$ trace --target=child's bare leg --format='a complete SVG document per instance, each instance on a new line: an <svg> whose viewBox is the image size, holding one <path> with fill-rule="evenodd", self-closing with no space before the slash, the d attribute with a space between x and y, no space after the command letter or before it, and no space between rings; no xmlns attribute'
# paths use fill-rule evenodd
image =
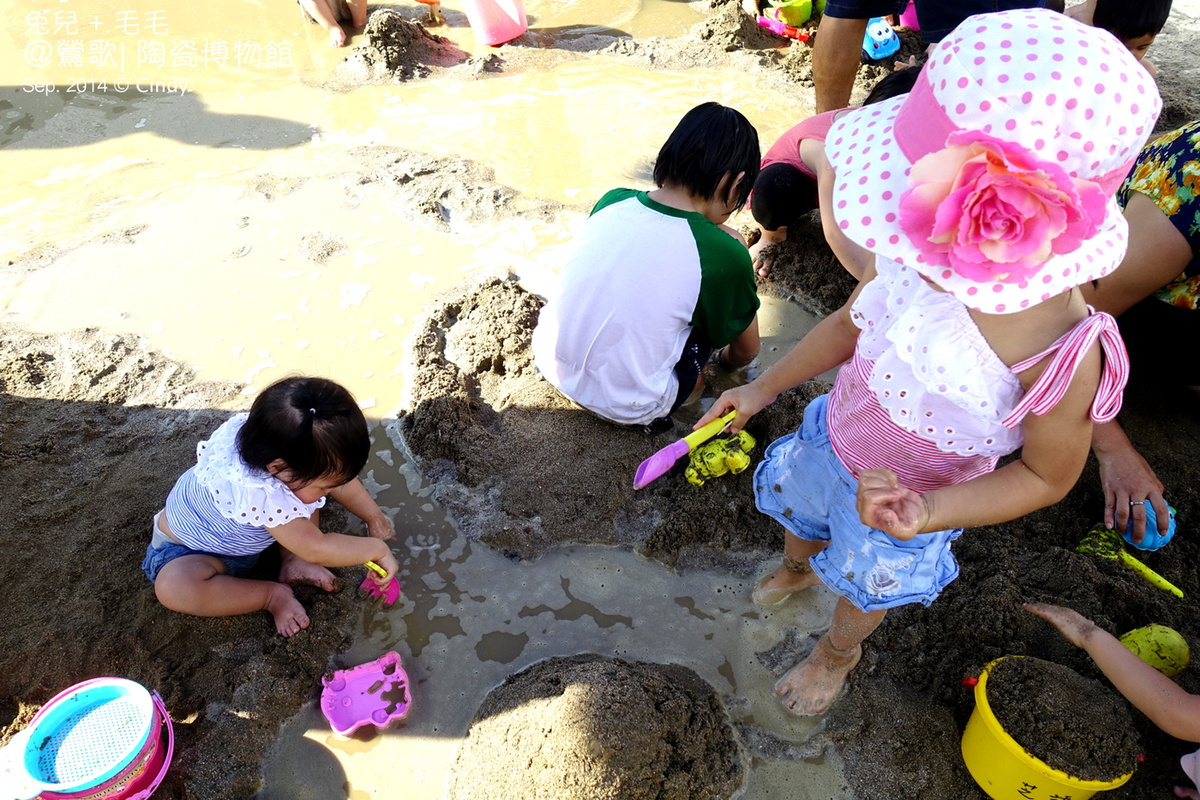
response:
<svg viewBox="0 0 1200 800"><path fill-rule="evenodd" d="M339 14L336 7L328 0L300 0L301 8L313 19L330 35L330 47L343 47L346 43L346 37L345 33L338 23Z"/></svg>
<svg viewBox="0 0 1200 800"><path fill-rule="evenodd" d="M861 643L882 621L887 611L863 612L843 597L836 606L832 627L818 641L812 652L804 661L794 667L777 682L774 693L788 709L798 715L818 715L828 709L848 675L858 663L862 654Z"/></svg>
<svg viewBox="0 0 1200 800"><path fill-rule="evenodd" d="M791 595L815 585L820 582L819 578L811 568L808 559L824 548L826 543L806 540L785 531L784 559L781 566L757 583L752 595L752 603L763 607L775 605L782 602Z"/></svg>
<svg viewBox="0 0 1200 800"><path fill-rule="evenodd" d="M281 559L281 566L278 578L279 582L289 586L306 585L316 586L327 591L334 591L337 587L336 577L325 567L306 561L280 545ZM310 516L311 523L319 529L319 509Z"/></svg>
<svg viewBox="0 0 1200 800"><path fill-rule="evenodd" d="M349 8L351 24L355 30L362 30L365 26L365 22L367 14L367 0L346 0L347 4Z"/></svg>
<svg viewBox="0 0 1200 800"><path fill-rule="evenodd" d="M165 607L178 612L199 616L232 616L267 610L273 615L279 635L290 636L309 625L309 618L289 587L281 583L228 576L221 560L211 556L198 554L185 556L171 561L160 570L155 581L156 596Z"/></svg>
<svg viewBox="0 0 1200 800"><path fill-rule="evenodd" d="M325 567L306 561L280 545L281 555L281 566L278 578L279 582L289 586L304 585L311 585L329 591L333 591L337 588L336 577Z"/></svg>

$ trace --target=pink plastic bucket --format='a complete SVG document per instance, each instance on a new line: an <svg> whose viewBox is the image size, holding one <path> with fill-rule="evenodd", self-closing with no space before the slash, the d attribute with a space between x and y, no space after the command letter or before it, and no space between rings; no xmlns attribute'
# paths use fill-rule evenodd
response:
<svg viewBox="0 0 1200 800"><path fill-rule="evenodd" d="M905 10L900 16L900 24L914 30L920 30L914 1L910 0Z"/></svg>
<svg viewBox="0 0 1200 800"><path fill-rule="evenodd" d="M523 0L463 0L464 10L477 41L484 45L495 46L512 40L523 34L527 29L527 22Z"/></svg>
<svg viewBox="0 0 1200 800"><path fill-rule="evenodd" d="M37 796L40 800L147 800L159 786L169 767L173 753L173 727L161 698L156 692L150 692L153 710L148 732L138 751L108 779L96 785L73 792L44 791ZM45 704L29 723L31 727L52 711L56 705L87 688L113 679L93 679L68 688Z"/></svg>

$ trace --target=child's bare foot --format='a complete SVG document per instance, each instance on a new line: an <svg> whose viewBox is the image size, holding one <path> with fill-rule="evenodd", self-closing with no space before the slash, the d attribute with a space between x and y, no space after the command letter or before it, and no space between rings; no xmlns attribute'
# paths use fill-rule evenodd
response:
<svg viewBox="0 0 1200 800"><path fill-rule="evenodd" d="M328 592L337 589L336 577L326 568L293 556L289 558L284 558L278 577L279 582L288 586L307 585L315 586Z"/></svg>
<svg viewBox="0 0 1200 800"><path fill-rule="evenodd" d="M773 265L776 250L773 243L764 236L748 248L756 275L766 278L770 275Z"/></svg>
<svg viewBox="0 0 1200 800"><path fill-rule="evenodd" d="M278 633L282 636L289 637L308 627L310 620L304 608L295 597L291 589L282 583L273 585L266 609L273 615Z"/></svg>
<svg viewBox="0 0 1200 800"><path fill-rule="evenodd" d="M783 564L773 572L756 583L752 596L752 601L756 606L767 607L778 605L792 595L817 584L820 580L805 560L797 559L785 555Z"/></svg>
<svg viewBox="0 0 1200 800"><path fill-rule="evenodd" d="M829 708L848 675L858 663L862 654L861 644L847 651L840 651L833 647L827 634L819 639L812 652L804 661L794 667L777 682L774 693L788 709L800 716L820 715Z"/></svg>

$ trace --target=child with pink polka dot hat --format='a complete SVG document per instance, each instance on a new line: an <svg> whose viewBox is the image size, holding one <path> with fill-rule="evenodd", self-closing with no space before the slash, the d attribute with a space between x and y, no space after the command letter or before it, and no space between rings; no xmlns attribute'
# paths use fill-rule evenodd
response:
<svg viewBox="0 0 1200 800"><path fill-rule="evenodd" d="M1113 317L1089 309L1076 287L1115 270L1125 251L1128 228L1112 197L1152 129L1162 103L1150 76L1112 35L1041 8L971 16L937 45L911 93L842 116L827 135L826 195L821 197L848 238L875 256L847 305L818 324L790 353L750 384L722 393L696 427L736 408L736 429L784 391L842 363L831 392L808 404L800 430L770 444L754 476L757 506L786 528L784 563L755 585L754 603L771 606L820 581L839 596L831 627L808 657L777 682L775 693L796 714L823 713L861 656L861 644L893 606L931 602L959 571L949 546L965 527L1001 523L1059 501L1077 480L1088 454L1092 423L1111 420L1119 409L1129 366ZM1021 457L996 470L998 458L1020 449Z"/></svg>

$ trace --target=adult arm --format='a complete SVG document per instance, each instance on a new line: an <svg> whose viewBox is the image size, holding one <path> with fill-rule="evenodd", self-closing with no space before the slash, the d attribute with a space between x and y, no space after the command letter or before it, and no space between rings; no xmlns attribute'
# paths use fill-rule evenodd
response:
<svg viewBox="0 0 1200 800"><path fill-rule="evenodd" d="M1192 742L1200 742L1200 696L1190 694L1149 664L1143 661L1112 635L1071 609L1040 603L1025 603L1025 609L1049 621L1065 638L1086 651L1114 686L1127 700L1141 711L1158 727L1170 736Z"/></svg>
<svg viewBox="0 0 1200 800"><path fill-rule="evenodd" d="M1129 245L1124 259L1114 272L1080 288L1086 301L1097 309L1118 316L1181 274L1194 256L1188 241L1149 196L1133 191L1124 212L1129 225ZM1105 502L1105 524L1122 531L1126 529L1133 499L1134 540L1140 542L1144 536L1145 512L1139 501L1149 499L1155 510L1160 532L1165 534L1169 521L1162 485L1150 466L1135 449L1117 421L1094 427L1091 445L1099 463Z"/></svg>
<svg viewBox="0 0 1200 800"><path fill-rule="evenodd" d="M1147 195L1132 191L1124 213L1129 225L1129 240L1126 254L1118 268L1108 275L1080 287L1085 300L1099 311L1104 311L1117 317L1183 273L1194 256L1187 239Z"/></svg>
<svg viewBox="0 0 1200 800"><path fill-rule="evenodd" d="M1136 450L1119 424L1114 420L1108 423L1094 426L1091 445L1099 463L1101 484L1105 496L1104 525L1125 532L1132 517L1133 523L1133 540L1140 543L1144 537L1146 518L1143 500L1149 499L1154 509L1159 533L1165 536L1169 526L1169 511L1163 495L1163 485L1147 462Z"/></svg>

